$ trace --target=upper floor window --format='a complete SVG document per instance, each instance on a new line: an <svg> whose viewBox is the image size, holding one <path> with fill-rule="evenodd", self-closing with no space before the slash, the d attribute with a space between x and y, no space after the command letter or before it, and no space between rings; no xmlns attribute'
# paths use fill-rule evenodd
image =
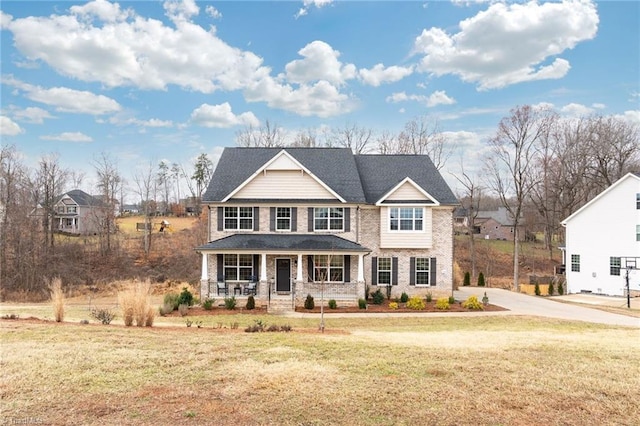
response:
<svg viewBox="0 0 640 426"><path fill-rule="evenodd" d="M253 230L253 207L224 207L224 230Z"/></svg>
<svg viewBox="0 0 640 426"><path fill-rule="evenodd" d="M313 259L314 273L313 279L315 281L344 282L344 256L340 256L336 255L332 256L324 255L315 255Z"/></svg>
<svg viewBox="0 0 640 426"><path fill-rule="evenodd" d="M77 206L67 206L66 211L68 213L76 213L77 211Z"/></svg>
<svg viewBox="0 0 640 426"><path fill-rule="evenodd" d="M397 208L390 208L390 230L395 231L423 231L423 208Z"/></svg>
<svg viewBox="0 0 640 426"><path fill-rule="evenodd" d="M342 231L344 228L344 208L326 208L314 208L314 230L335 230Z"/></svg>
<svg viewBox="0 0 640 426"><path fill-rule="evenodd" d="M621 257L610 257L610 275L620 276L621 261Z"/></svg>
<svg viewBox="0 0 640 426"><path fill-rule="evenodd" d="M580 272L580 255L576 254L572 254L571 257L571 271L574 272Z"/></svg>
<svg viewBox="0 0 640 426"><path fill-rule="evenodd" d="M636 241L639 241L640 243L640 225L636 225Z"/></svg>
<svg viewBox="0 0 640 426"><path fill-rule="evenodd" d="M639 211L640 209L640 193L637 193L636 196L636 207Z"/></svg>
<svg viewBox="0 0 640 426"><path fill-rule="evenodd" d="M281 231L291 231L291 219L292 215L291 212L291 208L285 207L277 207L276 210L276 221L275 219L276 230Z"/></svg>
<svg viewBox="0 0 640 426"><path fill-rule="evenodd" d="M57 208L57 212L60 213L65 213L65 207L63 206L58 206Z"/></svg>

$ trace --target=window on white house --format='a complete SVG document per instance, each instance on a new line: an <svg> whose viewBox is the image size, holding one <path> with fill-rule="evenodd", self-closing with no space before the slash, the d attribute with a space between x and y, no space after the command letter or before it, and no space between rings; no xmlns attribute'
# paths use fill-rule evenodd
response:
<svg viewBox="0 0 640 426"><path fill-rule="evenodd" d="M253 230L253 207L224 207L224 230Z"/></svg>
<svg viewBox="0 0 640 426"><path fill-rule="evenodd" d="M416 285L430 285L430 258L415 258L415 275L416 273L415 281Z"/></svg>
<svg viewBox="0 0 640 426"><path fill-rule="evenodd" d="M314 281L337 282L344 282L344 256L314 255Z"/></svg>
<svg viewBox="0 0 640 426"><path fill-rule="evenodd" d="M249 281L253 270L253 256L250 254L224 254L224 274L225 280L232 281L240 280Z"/></svg>
<svg viewBox="0 0 640 426"><path fill-rule="evenodd" d="M580 255L576 254L572 254L571 257L571 271L574 272L580 272Z"/></svg>
<svg viewBox="0 0 640 426"><path fill-rule="evenodd" d="M621 261L621 257L610 257L610 275L620 276Z"/></svg>
<svg viewBox="0 0 640 426"><path fill-rule="evenodd" d="M335 208L314 208L314 230L344 230L344 208Z"/></svg>
<svg viewBox="0 0 640 426"><path fill-rule="evenodd" d="M379 257L377 261L377 271L378 275L377 280L378 285L391 285L392 269L392 259L389 257L385 258Z"/></svg>
<svg viewBox="0 0 640 426"><path fill-rule="evenodd" d="M389 229L393 231L419 231L423 230L423 208L389 208L390 212L389 218L390 222Z"/></svg>
<svg viewBox="0 0 640 426"><path fill-rule="evenodd" d="M276 230L281 231L291 231L291 208L287 207L276 207Z"/></svg>
<svg viewBox="0 0 640 426"><path fill-rule="evenodd" d="M636 241L640 241L640 225L636 225Z"/></svg>
<svg viewBox="0 0 640 426"><path fill-rule="evenodd" d="M640 209L640 193L637 193L636 196L636 207L639 211Z"/></svg>

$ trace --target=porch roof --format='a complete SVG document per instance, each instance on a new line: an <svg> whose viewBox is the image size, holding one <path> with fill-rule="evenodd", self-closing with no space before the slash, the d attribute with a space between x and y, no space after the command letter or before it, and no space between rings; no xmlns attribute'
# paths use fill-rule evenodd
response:
<svg viewBox="0 0 640 426"><path fill-rule="evenodd" d="M370 252L371 250L356 243L334 235L310 234L239 234L228 236L208 243L195 248L196 251L217 251L221 252L228 251L260 251L264 252L275 251L279 252L286 251L298 252L302 251L307 252Z"/></svg>

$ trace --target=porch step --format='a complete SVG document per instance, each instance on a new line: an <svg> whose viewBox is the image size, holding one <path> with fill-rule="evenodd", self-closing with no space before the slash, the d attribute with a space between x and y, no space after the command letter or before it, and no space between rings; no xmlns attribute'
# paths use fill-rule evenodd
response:
<svg viewBox="0 0 640 426"><path fill-rule="evenodd" d="M294 312L294 308L292 306L292 301L290 296L284 298L272 297L269 305L268 306L267 312L277 314L290 312Z"/></svg>

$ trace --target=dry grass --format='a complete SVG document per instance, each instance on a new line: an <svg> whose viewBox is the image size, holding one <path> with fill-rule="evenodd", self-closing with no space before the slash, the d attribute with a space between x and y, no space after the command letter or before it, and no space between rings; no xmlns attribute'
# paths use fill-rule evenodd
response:
<svg viewBox="0 0 640 426"><path fill-rule="evenodd" d="M150 289L151 285L149 280L143 281L133 281L127 289L118 293L118 300L121 308L124 324L129 327L135 322L137 327L148 326L152 326L155 315L155 311L151 305L150 294Z"/></svg>
<svg viewBox="0 0 640 426"><path fill-rule="evenodd" d="M142 328L29 321L0 321L3 380L0 389L4 419L35 418L46 424L109 424L328 425L349 423L355 425L437 424L442 425L529 425L638 424L635 415L640 409L637 391L640 386L640 335L637 329L518 317L373 319L330 319L325 335L317 332L317 320L266 317L267 323L291 323L295 330L290 333L246 333L237 330L206 328ZM240 321L241 329L255 318Z"/></svg>
<svg viewBox="0 0 640 426"><path fill-rule="evenodd" d="M64 292L62 288L62 283L61 278L57 277L52 279L48 286L50 295L50 298L53 310L53 315L56 322L61 322L64 320L65 310L65 299Z"/></svg>

